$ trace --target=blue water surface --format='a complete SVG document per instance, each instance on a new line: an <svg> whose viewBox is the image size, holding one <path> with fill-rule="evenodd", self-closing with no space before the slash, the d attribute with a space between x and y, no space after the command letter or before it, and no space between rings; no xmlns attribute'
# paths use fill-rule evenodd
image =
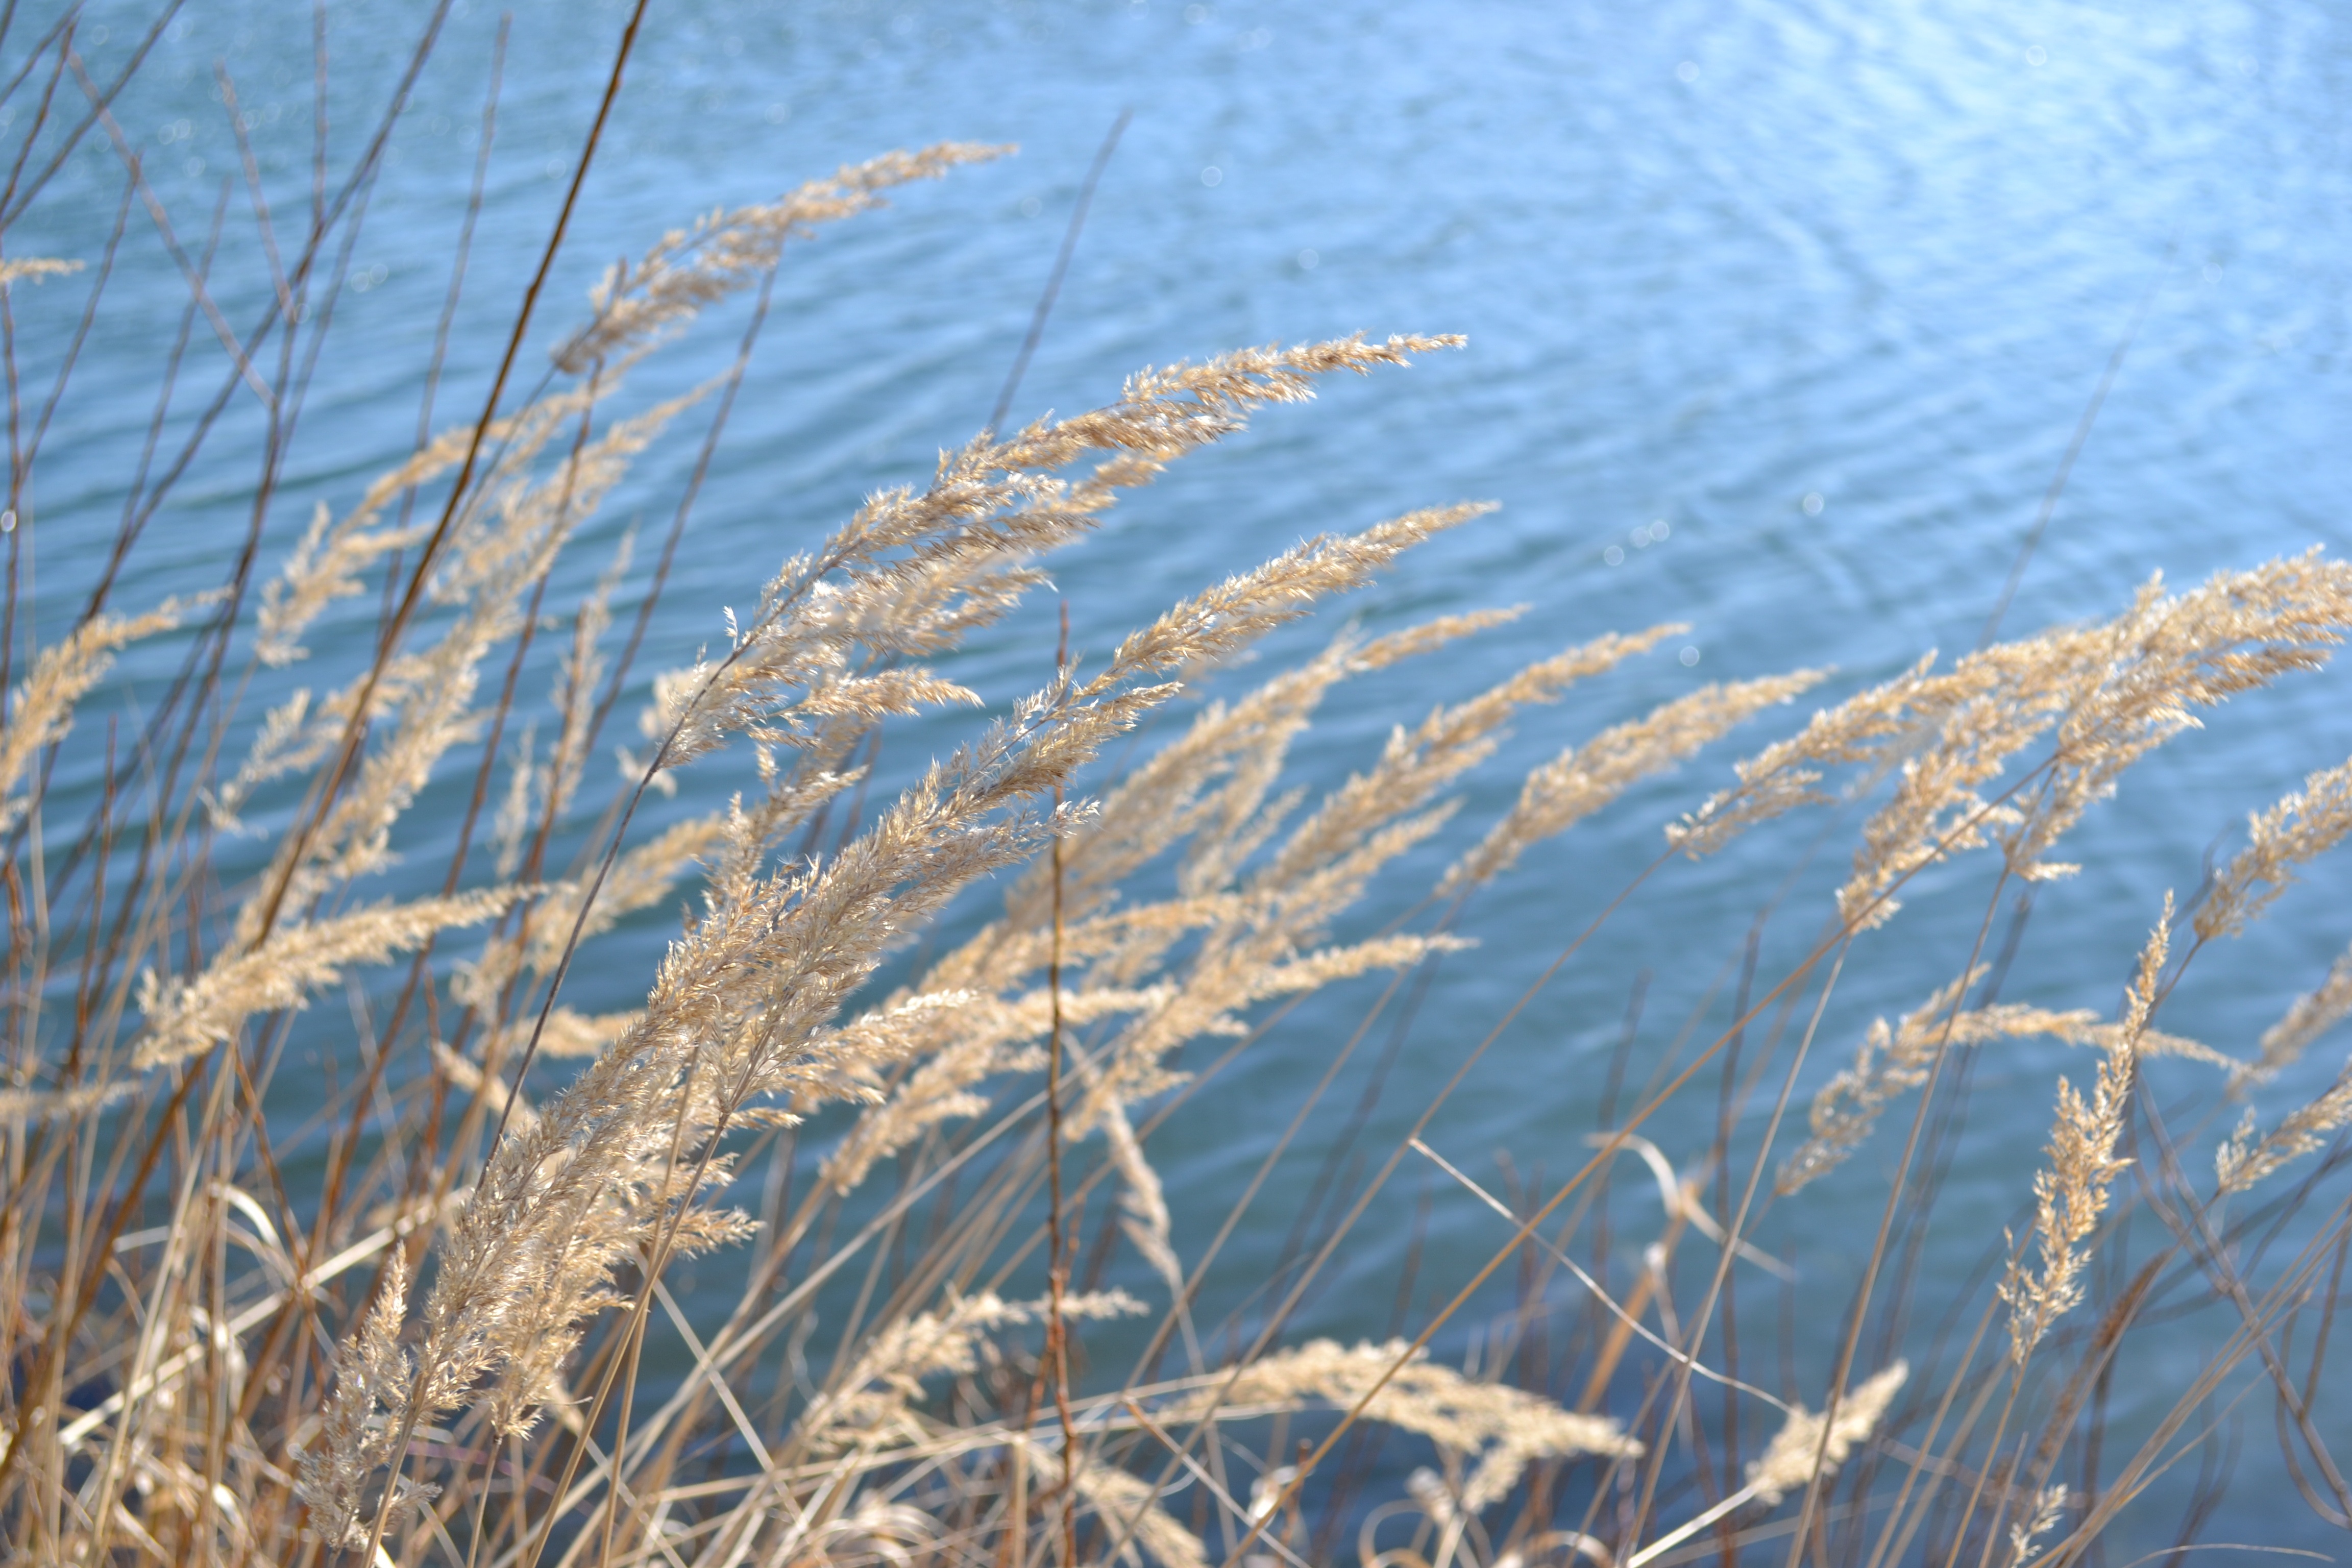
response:
<svg viewBox="0 0 2352 1568"><path fill-rule="evenodd" d="M1462 821L1380 884L1364 931L1403 905L1558 748L1707 680L1819 666L1836 694L1977 641L2077 433L2088 433L2001 625L2012 633L2116 611L2152 573L2182 583L2317 545L2343 552L2352 461L2352 13L2320 3L2142 5L1733 0L1612 5L849 0L786 6L654 0L520 372L533 378L599 270L667 229L887 149L952 138L1021 147L793 247L635 682L723 637L722 612L881 485L916 482L988 416L1106 131L1130 110L1013 417L1102 403L1142 364L1361 331L1466 333L1466 348L1340 385L1182 465L1052 564L1083 658L1185 593L1310 533L1467 497L1502 510L1414 552L1381 585L1268 644L1261 670L1315 646L1349 615L1377 631L1436 613L1524 603L1531 613L1452 652L1340 689L1297 752L1304 778L1327 785L1373 757L1390 726L1602 630L1689 623L1656 652L1527 720L1467 788ZM1799 818L1704 864L1671 863L1512 1019L1433 1122L1430 1142L1483 1182L1564 1176L1584 1159L1633 994L1643 993L1623 1098L1724 1027L1759 910L1759 995L1815 938L1851 847L1851 816ZM340 511L408 448L474 164L499 12L461 0L391 135L260 549L274 568L320 500ZM2236 703L2130 774L2073 839L2083 875L2042 889L2004 984L2009 997L2108 1011L2167 888L2189 895L2245 814L2352 750L2341 679L2322 674ZM271 278L216 67L234 83L280 246L298 244L311 203L313 36L306 8L188 0L115 110L190 267L222 214L209 293L228 322L257 320ZM1546 966L1661 851L1660 826L1730 776L1721 747L1536 853L1464 916L1477 947L1431 981L1359 1145L1374 1166ZM151 213L131 205L111 285L46 440L21 538L36 606L19 638L52 636L80 605L108 552L189 289ZM513 12L488 184L439 397L445 425L477 408L551 226L627 11L617 0L525 1ZM1305 1005L1167 1122L1151 1143L1194 1257L1377 990L1374 982ZM2044 1041L1986 1052L1917 1295L1922 1334L2027 1200L2057 1076L2090 1062ZM1419 1202L1429 1202L1413 1327L1509 1235L1504 1224L1416 1156L1383 1190L1290 1335L1385 1333ZM2165 1025L2240 1053L2352 936L2352 879L2324 862L2248 937L2201 956ZM1965 863L1922 877L1895 921L1859 944L1822 1020L1809 1090L1878 1016L1911 1008L1965 963L1993 893L1990 866ZM1797 1268L1809 1306L1787 1327L1793 1394L1818 1404L1848 1295L1882 1215L1900 1129L1763 1222L1758 1244ZM233 394L221 425L134 550L115 602L135 606L217 583L252 518L260 412ZM352 169L428 13L413 0L328 6L328 188ZM1388 1036L1382 1025L1223 1256L1201 1317L1252 1311ZM123 200L121 155L94 130L6 237L9 253L97 259ZM644 548L667 527L702 428L693 422L643 462L558 571L550 605L573 605L632 526ZM2244 1405L2246 1460L2208 1538L2331 1547L2277 1467L2262 1392ZM1051 673L1050 600L976 638L952 672L1001 704ZM2218 1327L2210 1315L2157 1328L2111 1401L2119 1429L2160 1415ZM616 932L566 996L589 1012L632 1005L676 917L656 910ZM471 770L453 763L405 826L390 891L435 883ZM746 318L738 300L639 372L633 399L686 389L726 364ZM12 292L19 358L52 377L83 298L71 279ZM80 46L100 81L122 67L153 12L111 1L87 8ZM1716 1130L1716 1069L1649 1131L1674 1159L1696 1162ZM2218 1079L2169 1062L2150 1080L2210 1160ZM326 669L362 658L377 605L348 600L308 640ZM232 373L199 315L173 431ZM962 721L912 725L884 746L883 783L902 782ZM2336 1039L2258 1100L2272 1112L2314 1093L2341 1061ZM132 716L178 656L169 647L127 662L121 700ZM1629 1183L1618 1200L1626 1258L1654 1232L1655 1206ZM60 11L26 6L0 51L9 71ZM2179 1502L2156 1499L2125 1541L2168 1542ZM20 142L38 79L0 107L0 147ZM1754 1321L1771 1322L1779 1285L1756 1277ZM1441 1343L1458 1355L1486 1331L1467 1319Z"/></svg>

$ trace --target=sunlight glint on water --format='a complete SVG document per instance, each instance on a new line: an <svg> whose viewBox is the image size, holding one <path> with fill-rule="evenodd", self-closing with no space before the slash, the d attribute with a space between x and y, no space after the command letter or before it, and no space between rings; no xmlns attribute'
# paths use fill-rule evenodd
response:
<svg viewBox="0 0 2352 1568"><path fill-rule="evenodd" d="M1497 674L1570 640L1672 618L1696 630L1587 700L1538 712L1472 793L1478 818L1561 742L1705 680L1834 664L1840 689L1975 639L2102 371L2144 301L2141 327L2005 624L2011 632L2115 609L2152 570L2181 582L2317 543L2349 549L2352 20L2325 6L1643 6L1134 5L862 4L790 8L659 4L542 318L551 342L604 261L719 204L749 201L849 159L936 138L1021 142L1021 158L916 191L796 253L640 670L683 662L782 556L978 426L1013 354L1094 146L1122 107L1134 109L1014 416L1103 401L1141 363L1360 330L1467 332L1469 350L1286 412L1110 516L1099 538L1055 563L1083 654L1201 582L1311 531L1466 496L1505 503L1348 608L1369 623L1524 600L1536 613L1470 647ZM405 449L474 150L495 11L460 5L376 193L265 551L281 556L318 499L339 507ZM1635 973L1652 971L1642 1039L1659 1054L1776 891L1787 846L1678 868L1522 1016L1433 1133L1451 1159L1491 1175L1493 1150L1556 1177L1578 1163ZM2009 987L2046 1005L2111 1008L2164 888L2194 889L2209 843L2352 742L2352 719L2313 683L2288 683L2143 768L2081 834L2088 877L2048 894ZM1445 965L1400 1050L1366 1145L1383 1148L1520 989L1658 847L1657 825L1725 775L1714 753L1539 854L1469 913L1475 957ZM188 244L236 161L211 76L227 59L282 217L307 201L310 38L267 8L193 5L120 113ZM490 189L448 376L454 412L484 381L559 196L622 10L603 1L518 11ZM149 244L132 247L47 454L39 572L59 605L99 570L183 284ZM1178 1116L1153 1144L1171 1186L1236 1191L1364 1000L1351 992L1300 1010L1218 1090L1214 1115ZM2167 1017L2182 1033L2314 982L2352 930L2344 867L2322 865L2283 918L2221 953ZM1927 877L1823 1026L1826 1057L1947 979L1974 933L1985 883L1969 870ZM2063 1048L2042 1044L1983 1060L1979 1094L2033 1113L1974 1127L1945 1203L1995 1235L2020 1201ZM226 462L191 474L134 563L129 603L210 584L250 508L250 475ZM1850 1273L1884 1197L1864 1160L1766 1221L1759 1241L1819 1282ZM1409 1166L1343 1275L1309 1302L1302 1331L1378 1334L1423 1171ZM407 47L410 7L334 9L335 156L345 159ZM1392 717L1433 701L1438 677L1408 668L1335 700L1302 760L1328 781L1370 757ZM83 255L118 198L113 153L94 142L10 243L20 253ZM564 571L575 597L628 523L659 529L692 458L690 441L646 462ZM1049 607L978 639L956 674L1001 701L1050 668ZM1292 1236L1297 1195L1269 1199L1229 1248L1203 1321L1246 1303ZM672 926L655 910L568 997L585 1011L625 1007ZM1437 1187L1425 1278L1465 1274L1500 1239L1490 1215ZM1816 865L1788 891L1762 950L1785 961L1813 935L1842 866ZM731 352L735 316L647 375L643 395L679 389ZM268 284L257 251L231 241L215 285L230 317L247 317ZM91 61L120 58L140 18L105 5ZM373 605L355 601L312 640L364 637ZM926 729L885 752L885 781L908 776ZM1693 1148L1712 1131L1696 1123L1654 1135ZM2324 1048L2283 1101L2333 1070Z"/></svg>

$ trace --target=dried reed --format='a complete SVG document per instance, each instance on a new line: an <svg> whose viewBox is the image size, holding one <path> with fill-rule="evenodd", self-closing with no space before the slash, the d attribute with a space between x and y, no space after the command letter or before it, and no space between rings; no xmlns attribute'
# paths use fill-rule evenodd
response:
<svg viewBox="0 0 2352 1568"><path fill-rule="evenodd" d="M2267 1121L2254 1107L2200 1184L2147 1063L2184 1056L2266 1094L2352 1008L2352 957L2241 1055L2154 1025L2212 938L2264 916L2302 869L2352 833L2352 763L2252 816L2174 954L2168 899L2118 1016L1998 1001L1979 949L1823 1083L1805 1066L1840 982L1926 869L1979 847L1996 901L2010 880L2061 877L2058 845L2097 800L2206 707L2321 664L2352 623L2352 570L2313 553L2220 575L2184 595L2152 581L2113 618L1932 660L1814 712L1666 829L1694 857L1833 796L1872 800L1824 936L1776 977L1749 948L1727 1014L1710 992L1648 1085L1564 1183L1506 1168L1507 1201L1437 1162L1500 1218L1492 1258L1434 1312L1402 1280L1392 1338L1312 1338L1353 1232L1483 1044L1373 1176L1341 1175L1366 1132L1385 1057L1265 1291L1221 1322L1204 1316L1223 1248L1358 1047L1385 1016L1395 1049L1496 879L1576 858L1548 844L1829 678L1801 671L1701 687L1615 722L1587 723L1580 690L1685 628L1583 637L1426 712L1317 795L1292 752L1343 684L1421 658L1449 667L1502 606L1364 632L1247 683L1228 670L1272 633L1487 509L1441 505L1300 542L1024 693L971 689L958 651L1127 494L1321 379L1402 365L1458 338L1360 336L1145 369L1111 403L942 453L929 482L873 496L711 623L721 638L666 674L633 668L702 468L649 580L624 538L569 612L551 586L638 458L707 410L706 463L744 367L654 404L632 403L630 374L837 222L1009 149L942 144L713 213L612 267L539 385L416 439L372 479L317 500L298 529L274 502L358 209L321 174L317 219L282 255L256 166L256 235L273 269L267 313L240 333L189 269L221 340L223 397L257 392L274 421L247 548L219 590L132 615L105 606L185 465L141 465L111 563L79 615L36 600L19 556L39 437L15 446L1 654L0 1529L13 1561L1076 1568L1079 1561L1163 1567L1323 1562L1352 1524L1361 1568L1735 1561L1744 1542L1839 1561L2069 1563L2129 1520L2141 1530L2155 1479L2221 1439L2198 1413L2271 1386L2289 1473L2323 1520L2352 1525L2351 1489L2311 1416L2351 1235L2322 1184L2341 1178L2352 1068ZM1155 1135L1307 998L1376 977L1363 1019L1223 1221L1154 1163ZM2020 1242L1932 1223L1975 1057L2044 1036L2099 1053L2086 1091L2063 1079ZM1916 1096L1888 1226L1853 1292L1787 1270L1749 1239L1768 1213L1836 1178L1888 1112ZM2158 1304L2227 1314L2167 1415L2110 1431L2106 1394ZM1837 1359L1822 1410L1742 1364L1743 1263L1788 1278L1807 1355ZM1583 735L1477 832L1455 827L1459 787L1514 723ZM634 915L680 919L636 1005L598 1014L566 993L583 963L609 969ZM184 657L184 673L131 727L75 722L143 640ZM471 785L437 891L384 892L441 824L415 820L436 780ZM993 703L999 715L890 789L879 736ZM62 318L79 258L0 260L10 321ZM42 82L16 166L68 111L68 25L36 42L17 82ZM1190 685L1217 683L1195 713L1115 763L1107 751ZM1743 1112L1813 1088L1810 1135L1792 1152ZM1981 1258L1938 1326L1919 1304L1926 1259ZM1638 1152L1658 1176L1664 1227L1604 1184ZM607 800L589 800L625 693L645 699ZM299 1052L333 1067L304 1121L281 1091ZM1718 1061L1722 1088L1696 1134L1664 1115ZM1124 1376L1087 1351L1150 1318L1148 1350ZM2333 1151L2264 1208L2229 1202L2307 1155ZM647 581L635 632L612 648L613 604ZM1444 870L1377 917L1425 850ZM979 885L1003 882L1001 913L968 920ZM1564 1110L1605 1090L1555 1074Z"/></svg>

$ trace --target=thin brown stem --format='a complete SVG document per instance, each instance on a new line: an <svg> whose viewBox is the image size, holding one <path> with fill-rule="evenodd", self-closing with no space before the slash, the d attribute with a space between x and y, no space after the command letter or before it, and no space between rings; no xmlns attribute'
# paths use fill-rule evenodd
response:
<svg viewBox="0 0 2352 1568"><path fill-rule="evenodd" d="M1061 1429L1060 1560L1065 1568L1076 1568L1076 1433L1069 1398L1068 1323L1066 1302L1068 1269L1063 1184L1063 1097L1064 1038L1062 972L1064 940L1064 855L1059 832L1050 839L1052 923L1048 965L1049 1046L1046 1103L1049 1190L1049 1309L1047 1354L1054 1401ZM1069 675L1068 611L1066 598L1059 603L1059 637L1056 652L1056 679L1066 682ZM1063 805L1063 786L1057 778L1052 790L1056 818Z"/></svg>

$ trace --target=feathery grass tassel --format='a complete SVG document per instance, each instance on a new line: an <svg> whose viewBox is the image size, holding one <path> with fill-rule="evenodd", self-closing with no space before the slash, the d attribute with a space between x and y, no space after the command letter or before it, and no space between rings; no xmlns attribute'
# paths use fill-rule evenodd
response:
<svg viewBox="0 0 2352 1568"><path fill-rule="evenodd" d="M2048 1148L2050 1165L2035 1176L2037 1207L2034 1239L2040 1258L2039 1271L2028 1269L2023 1253L2012 1244L2012 1261L1997 1294L2011 1308L2011 1360L2021 1368L2054 1321L2082 1300L2092 1237L2107 1205L2111 1184L2131 1163L2116 1153L2129 1110L2132 1085L2169 947L2174 900L2168 891L2160 918L2143 949L2120 1028L2107 1038L2090 1100L2085 1101L2068 1080L2060 1080L2056 1120Z"/></svg>

